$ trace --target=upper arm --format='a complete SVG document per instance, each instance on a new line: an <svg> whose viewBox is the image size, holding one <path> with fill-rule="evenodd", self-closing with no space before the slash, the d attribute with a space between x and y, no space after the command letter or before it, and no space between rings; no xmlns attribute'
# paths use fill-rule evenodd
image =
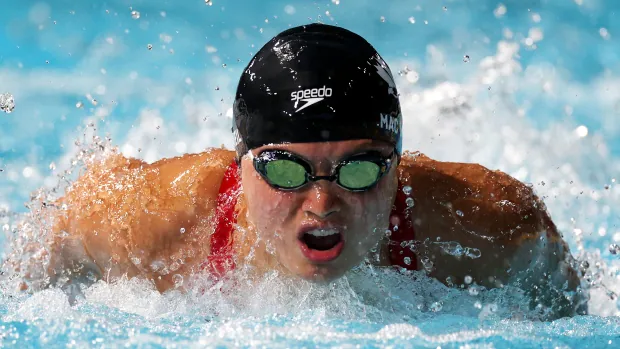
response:
<svg viewBox="0 0 620 349"><path fill-rule="evenodd" d="M224 150L213 150L203 153L163 160L150 164L116 155L101 163L93 164L71 187L62 201L67 205L67 210L61 219L61 226L70 234L81 238L87 251L102 270L118 275L126 273L130 275L145 274L153 278L157 275L161 283L166 283L173 274L161 274L167 270L180 272L191 265L194 260L209 252L205 221L213 210L218 189L228 158L233 158Z"/></svg>

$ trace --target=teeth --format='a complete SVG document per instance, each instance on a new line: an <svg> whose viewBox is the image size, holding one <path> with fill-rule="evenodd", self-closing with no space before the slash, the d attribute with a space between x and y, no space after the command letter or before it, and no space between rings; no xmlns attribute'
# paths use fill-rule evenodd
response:
<svg viewBox="0 0 620 349"><path fill-rule="evenodd" d="M314 236L321 237L322 237L338 234L338 231L334 229L317 229L313 230L306 233Z"/></svg>

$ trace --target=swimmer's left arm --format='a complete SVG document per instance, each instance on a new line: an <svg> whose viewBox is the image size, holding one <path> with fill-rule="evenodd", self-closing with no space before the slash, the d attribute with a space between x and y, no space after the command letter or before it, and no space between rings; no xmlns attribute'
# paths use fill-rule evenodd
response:
<svg viewBox="0 0 620 349"><path fill-rule="evenodd" d="M476 283L490 287L517 281L522 272L537 267L556 283L563 284L567 282L568 289L574 290L579 284L577 273L567 262L571 258L569 250L549 216L543 203L528 186L500 171L492 171L476 164L451 163L434 161L424 155L410 156L405 155L399 168L401 180L412 187L415 204L412 215L417 240L429 239L426 247L420 251L418 258L428 257L433 264L431 274L443 282L462 284L468 274ZM472 257L465 256L455 257L447 254L441 243L455 241L465 248L476 248L481 256L476 258L476 250Z"/></svg>

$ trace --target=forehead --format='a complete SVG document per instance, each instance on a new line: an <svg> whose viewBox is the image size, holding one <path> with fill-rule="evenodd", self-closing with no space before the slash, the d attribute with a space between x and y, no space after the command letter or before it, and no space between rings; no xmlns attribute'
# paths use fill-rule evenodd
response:
<svg viewBox="0 0 620 349"><path fill-rule="evenodd" d="M388 152L393 149L393 146L386 142L366 139L360 140L352 140L324 142L300 143L278 144L262 146L252 151L255 155L266 149L277 149L289 151L304 157L309 160L332 160L336 161L346 156L366 151L373 150L381 152Z"/></svg>

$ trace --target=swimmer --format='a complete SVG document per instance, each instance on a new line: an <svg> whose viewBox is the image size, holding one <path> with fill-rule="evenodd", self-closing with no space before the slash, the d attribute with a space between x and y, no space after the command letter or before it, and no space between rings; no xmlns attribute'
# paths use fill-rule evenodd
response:
<svg viewBox="0 0 620 349"><path fill-rule="evenodd" d="M313 24L288 29L273 38L255 54L241 75L233 108L233 128L236 150L215 148L150 164L115 153L99 163L91 163L83 175L72 184L55 206L65 206L56 217L49 269L50 283L54 284L64 275L76 279L88 273L106 281L123 276L150 279L161 293L175 286L173 275L187 276L201 272L224 278L230 270L248 265L255 275L276 269L281 274L316 282L328 282L343 276L348 271L364 262L383 267L422 270L445 284L459 286L473 283L492 288L514 283L532 295L533 302L556 305L565 316L585 312L579 300L580 280L568 248L540 200L528 186L500 171L492 171L480 165L436 161L422 154L402 151L402 118L399 97L390 68L367 40L341 27Z"/></svg>

